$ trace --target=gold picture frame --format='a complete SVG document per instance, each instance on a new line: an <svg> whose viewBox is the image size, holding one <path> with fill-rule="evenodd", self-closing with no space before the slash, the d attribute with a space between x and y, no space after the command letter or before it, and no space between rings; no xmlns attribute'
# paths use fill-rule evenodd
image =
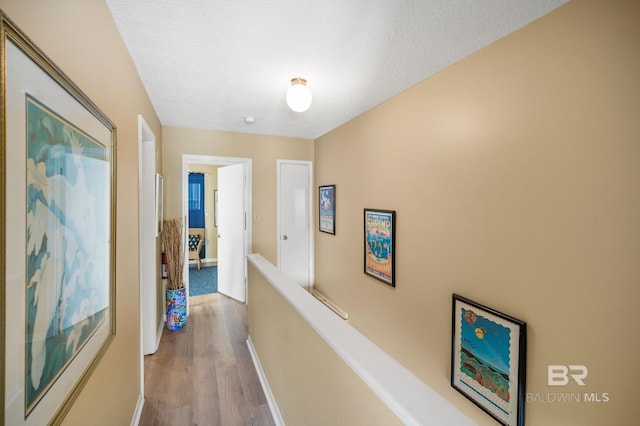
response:
<svg viewBox="0 0 640 426"><path fill-rule="evenodd" d="M78 87L0 10L1 105L2 109L0 140L0 201L2 205L0 216L0 280L0 374L3 380L0 386L0 423L16 425L33 424L60 424L115 336L115 273L116 127Z"/></svg>

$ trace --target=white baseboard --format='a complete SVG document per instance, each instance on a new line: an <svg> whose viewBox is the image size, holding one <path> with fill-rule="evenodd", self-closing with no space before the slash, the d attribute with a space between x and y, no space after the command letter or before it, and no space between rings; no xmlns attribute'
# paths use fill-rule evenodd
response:
<svg viewBox="0 0 640 426"><path fill-rule="evenodd" d="M161 339L165 324L166 318L166 316L163 316L163 320L159 325L156 336L156 341L154 353L158 350Z"/></svg>
<svg viewBox="0 0 640 426"><path fill-rule="evenodd" d="M252 360L256 369L258 376L260 382L266 398L276 426L284 426L285 424L280 412L273 394L271 390L267 379L265 375L256 351L250 336L246 340L251 356Z"/></svg>
<svg viewBox="0 0 640 426"><path fill-rule="evenodd" d="M142 393L140 393L138 399L134 413L134 415L131 422L131 426L138 426L142 414L144 403L144 398Z"/></svg>

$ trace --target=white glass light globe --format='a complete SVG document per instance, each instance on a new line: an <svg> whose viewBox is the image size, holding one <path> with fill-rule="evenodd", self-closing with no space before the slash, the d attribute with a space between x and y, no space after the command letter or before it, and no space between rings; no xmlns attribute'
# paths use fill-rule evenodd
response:
<svg viewBox="0 0 640 426"><path fill-rule="evenodd" d="M303 112L307 110L310 106L312 101L312 96L310 91L306 85L305 86L306 81L299 79L292 79L292 85L289 89L286 96L286 100L288 105L293 111L298 112Z"/></svg>

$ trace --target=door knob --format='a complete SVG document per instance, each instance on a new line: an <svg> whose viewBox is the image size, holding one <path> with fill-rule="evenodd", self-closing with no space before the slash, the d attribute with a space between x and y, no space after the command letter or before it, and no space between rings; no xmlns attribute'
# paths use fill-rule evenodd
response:
<svg viewBox="0 0 640 426"><path fill-rule="evenodd" d="M217 234L217 238L220 239L221 237L221 235L219 234Z"/></svg>
<svg viewBox="0 0 640 426"><path fill-rule="evenodd" d="M284 235L283 238L283 240L287 240L288 239L287 235Z"/></svg>

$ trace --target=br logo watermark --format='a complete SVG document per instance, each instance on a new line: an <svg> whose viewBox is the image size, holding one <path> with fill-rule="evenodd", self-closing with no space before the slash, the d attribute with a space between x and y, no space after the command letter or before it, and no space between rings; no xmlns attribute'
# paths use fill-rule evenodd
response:
<svg viewBox="0 0 640 426"><path fill-rule="evenodd" d="M563 365L548 365L547 382L548 386L564 386L570 383L570 376L576 384L580 386L585 386L584 380L588 374L588 368L583 365L571 365L567 366Z"/></svg>
<svg viewBox="0 0 640 426"><path fill-rule="evenodd" d="M548 392L546 393L527 393L526 397L527 403L605 403L609 401L609 392ZM581 387L586 386L586 379L589 373L587 366L583 365L555 365L548 365L547 372L547 385L556 387L577 385Z"/></svg>

